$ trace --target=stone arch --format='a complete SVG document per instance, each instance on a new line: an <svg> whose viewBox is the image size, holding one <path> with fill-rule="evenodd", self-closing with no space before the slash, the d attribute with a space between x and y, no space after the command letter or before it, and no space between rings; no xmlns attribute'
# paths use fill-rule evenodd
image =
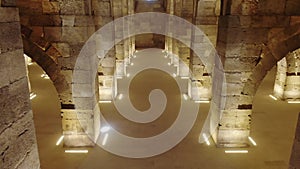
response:
<svg viewBox="0 0 300 169"><path fill-rule="evenodd" d="M64 75L61 72L61 68L58 64L58 57L62 57L60 53L52 44L41 37L40 39L35 39L31 38L31 36L32 30L29 28L23 25L21 25L21 32L22 36L24 53L28 55L32 59L45 71L52 81L59 95L59 97L65 92L69 90L69 87Z"/></svg>
<svg viewBox="0 0 300 169"><path fill-rule="evenodd" d="M242 95L243 94L253 96L254 96L260 84L269 70L280 60L285 57L288 53L300 48L300 23L288 27L277 33L276 34L276 35L269 38L268 41L263 50L258 63L253 70L244 87Z"/></svg>

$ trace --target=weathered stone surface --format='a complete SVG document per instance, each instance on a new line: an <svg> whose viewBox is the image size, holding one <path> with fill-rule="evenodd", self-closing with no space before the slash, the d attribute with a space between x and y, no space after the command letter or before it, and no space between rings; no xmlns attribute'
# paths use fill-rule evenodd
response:
<svg viewBox="0 0 300 169"><path fill-rule="evenodd" d="M64 41L71 43L75 43L75 44L79 42L80 43L84 42L94 33L95 29L94 27L63 27L62 30L62 35L61 40Z"/></svg>
<svg viewBox="0 0 300 169"><path fill-rule="evenodd" d="M0 45L0 49L1 53L3 53L17 49L22 49L22 44L20 32L20 27L18 22L13 22L9 23L0 23L0 40L1 38Z"/></svg>
<svg viewBox="0 0 300 169"><path fill-rule="evenodd" d="M17 8L4 8L0 7L0 23L3 22L16 22L20 21L19 16L19 12Z"/></svg>
<svg viewBox="0 0 300 169"><path fill-rule="evenodd" d="M62 36L62 27L44 27L45 39L47 39L49 41L59 42L61 40Z"/></svg>
<svg viewBox="0 0 300 169"><path fill-rule="evenodd" d="M285 13L288 15L299 15L300 13L299 9L300 7L300 1L298 0L287 0L286 3Z"/></svg>
<svg viewBox="0 0 300 169"><path fill-rule="evenodd" d="M61 56L66 57L70 57L70 47L68 43L53 43L52 45L60 52Z"/></svg>
<svg viewBox="0 0 300 169"><path fill-rule="evenodd" d="M48 14L58 14L59 12L59 3L55 1L42 1L42 3L43 13Z"/></svg>
<svg viewBox="0 0 300 169"><path fill-rule="evenodd" d="M29 23L30 25L35 26L60 26L62 23L61 19L59 15L36 15L34 16L30 16Z"/></svg>
<svg viewBox="0 0 300 169"><path fill-rule="evenodd" d="M111 6L110 1L96 0L97 1L93 1L93 12L95 15L107 17L111 16ZM122 9L119 10L122 11Z"/></svg>
<svg viewBox="0 0 300 169"><path fill-rule="evenodd" d="M64 14L77 15L82 15L86 14L86 6L84 1L80 0L58 0L59 3L60 13L64 15Z"/></svg>
<svg viewBox="0 0 300 169"><path fill-rule="evenodd" d="M73 27L75 22L75 16L73 15L63 15L61 16L62 20L62 26L68 26Z"/></svg>

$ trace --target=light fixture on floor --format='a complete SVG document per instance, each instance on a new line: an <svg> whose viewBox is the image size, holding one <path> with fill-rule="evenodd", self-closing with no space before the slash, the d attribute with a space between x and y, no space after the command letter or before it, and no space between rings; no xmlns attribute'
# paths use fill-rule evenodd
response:
<svg viewBox="0 0 300 169"><path fill-rule="evenodd" d="M111 103L111 100L100 100L99 103Z"/></svg>
<svg viewBox="0 0 300 169"><path fill-rule="evenodd" d="M300 101L296 100L291 100L287 102L290 104L300 104Z"/></svg>
<svg viewBox="0 0 300 169"><path fill-rule="evenodd" d="M270 94L269 97L270 97L274 100L276 100L278 99L274 96Z"/></svg>
<svg viewBox="0 0 300 169"><path fill-rule="evenodd" d="M225 150L225 154L226 153L230 154L237 153L243 154L244 152L244 154L249 152L247 151L249 150Z"/></svg>
<svg viewBox="0 0 300 169"><path fill-rule="evenodd" d="M34 93L30 93L30 100L34 99L36 96L36 94Z"/></svg>
<svg viewBox="0 0 300 169"><path fill-rule="evenodd" d="M249 136L248 138L249 140L252 144L252 145L257 146L257 144L252 137Z"/></svg>
<svg viewBox="0 0 300 169"><path fill-rule="evenodd" d="M123 98L123 94L119 94L118 97L119 101L120 100Z"/></svg>
<svg viewBox="0 0 300 169"><path fill-rule="evenodd" d="M56 143L56 146L60 145L60 144L62 141L64 137L65 136L61 136Z"/></svg>
<svg viewBox="0 0 300 169"><path fill-rule="evenodd" d="M44 73L40 76L45 79L50 79L49 76L45 73Z"/></svg>
<svg viewBox="0 0 300 169"><path fill-rule="evenodd" d="M109 131L110 129L110 127L108 126L103 126L100 130L101 133L105 133Z"/></svg>
<svg viewBox="0 0 300 169"><path fill-rule="evenodd" d="M196 100L195 103L210 103L210 101L208 100Z"/></svg>
<svg viewBox="0 0 300 169"><path fill-rule="evenodd" d="M108 133L106 133L102 142L102 145L106 145L106 144L108 137Z"/></svg>
<svg viewBox="0 0 300 169"><path fill-rule="evenodd" d="M186 100L188 100L189 96L187 94L183 94L183 98Z"/></svg>
<svg viewBox="0 0 300 169"><path fill-rule="evenodd" d="M209 146L210 144L209 140L205 133L204 132L203 137L207 145Z"/></svg>
<svg viewBox="0 0 300 169"><path fill-rule="evenodd" d="M88 150L65 150L65 153L88 153Z"/></svg>

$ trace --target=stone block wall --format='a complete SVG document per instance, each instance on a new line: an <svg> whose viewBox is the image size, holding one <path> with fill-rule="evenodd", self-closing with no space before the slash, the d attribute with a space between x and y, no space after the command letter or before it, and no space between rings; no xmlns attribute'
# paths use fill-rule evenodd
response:
<svg viewBox="0 0 300 169"><path fill-rule="evenodd" d="M40 168L39 159L36 140L35 131L29 97L29 90L24 56L23 55L23 49L20 26L19 12L12 1L1 1L0 14L0 73L0 169L7 169L16 168L20 169L29 168L36 169Z"/></svg>
<svg viewBox="0 0 300 169"><path fill-rule="evenodd" d="M288 32L281 33L284 38L272 39L278 33L291 26L291 15L296 15L291 7L283 8L290 3L299 3L299 0L290 1L282 0L274 2L270 0L264 1L240 0L235 1L222 1L221 15L219 19L218 31L217 48L224 65L227 83L227 92L225 96L227 104L224 111L229 113L221 119L217 136L214 140L221 146L247 146L250 129L252 106L252 99L260 83L266 74L276 63L279 60L285 56L286 52L285 48L293 48L295 45L292 39L284 46L274 48L274 44L278 43L278 41L285 41L287 37ZM271 52L266 48L272 48L277 51ZM252 84L246 86L244 85L249 82ZM288 31L295 31L294 28ZM295 23L298 19L293 19Z"/></svg>

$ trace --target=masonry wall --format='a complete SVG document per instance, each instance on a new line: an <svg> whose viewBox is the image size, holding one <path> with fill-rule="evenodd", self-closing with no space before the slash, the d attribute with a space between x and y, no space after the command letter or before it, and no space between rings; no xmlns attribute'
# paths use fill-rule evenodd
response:
<svg viewBox="0 0 300 169"><path fill-rule="evenodd" d="M290 160L290 165L289 169L299 169L300 167L300 114L299 112L298 122L295 135L294 144L292 150L292 152Z"/></svg>
<svg viewBox="0 0 300 169"><path fill-rule="evenodd" d="M35 169L40 168L39 160L36 141L35 131L29 97L29 92L27 76L25 64L25 60L23 56L23 48L20 29L19 16L18 8L15 8L15 4L10 1L2 1L0 9L0 89L0 168L3 169L13 169L11 168L24 169L28 168Z"/></svg>

